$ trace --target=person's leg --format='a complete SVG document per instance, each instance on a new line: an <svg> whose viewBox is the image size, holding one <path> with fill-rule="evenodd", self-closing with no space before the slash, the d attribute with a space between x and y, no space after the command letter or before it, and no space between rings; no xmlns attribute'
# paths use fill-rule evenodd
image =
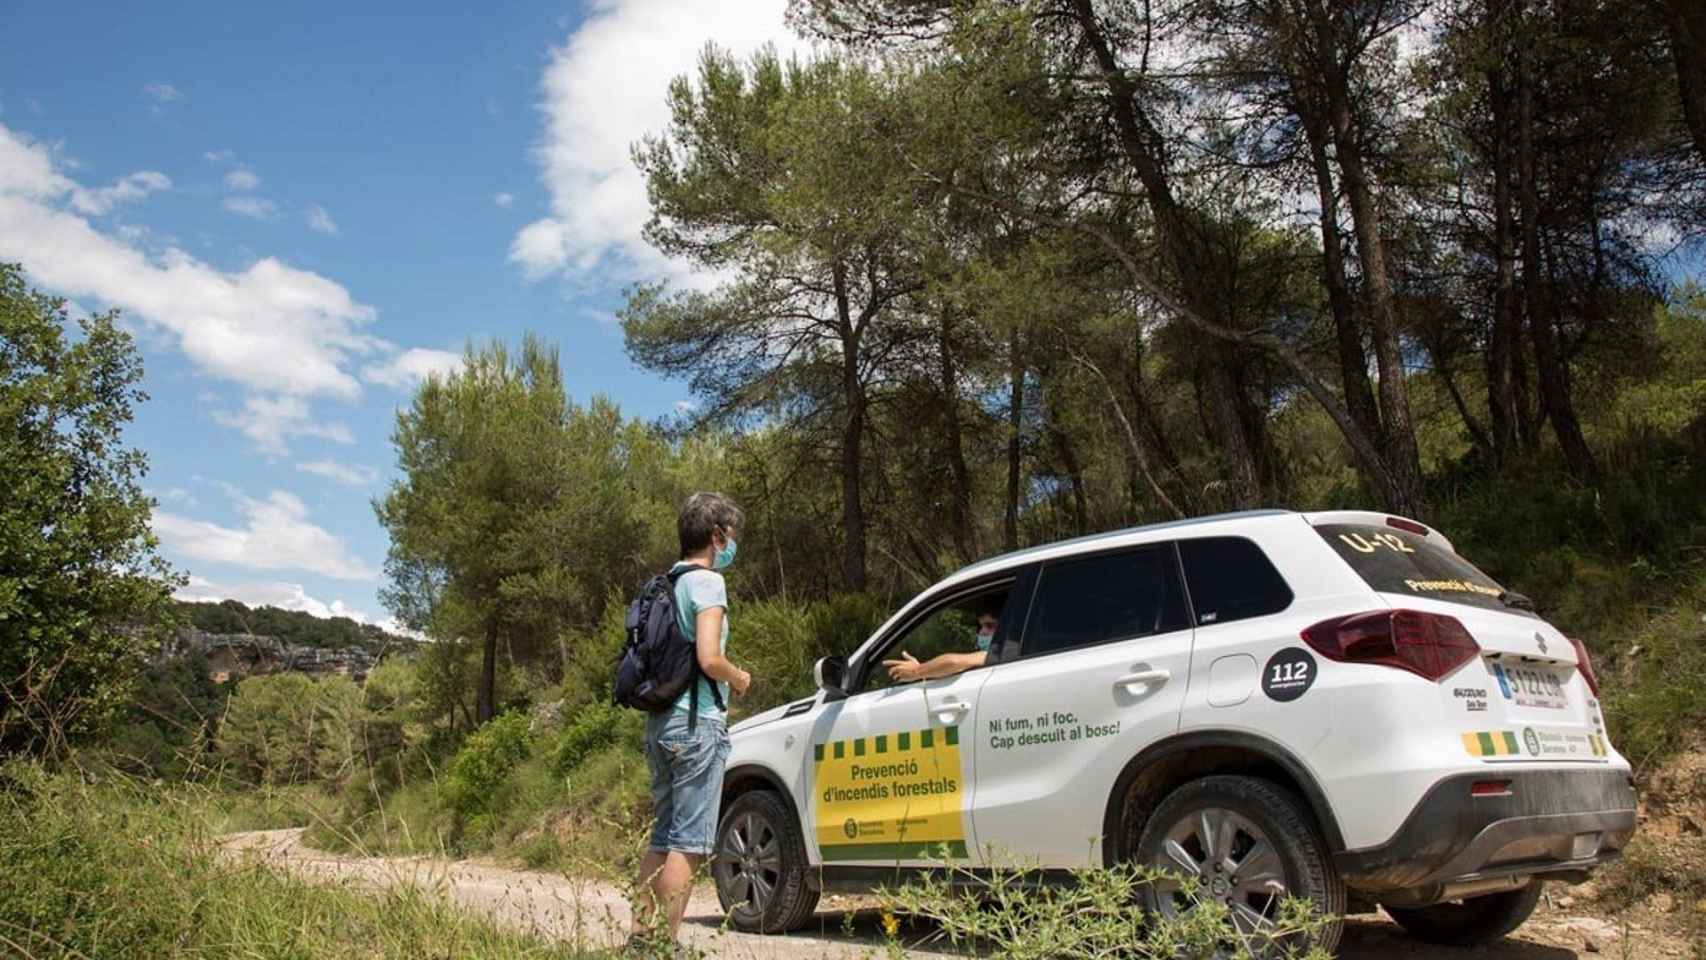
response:
<svg viewBox="0 0 1706 960"><path fill-rule="evenodd" d="M653 888L655 899L667 913L669 935L672 940L678 939L680 926L690 897L692 884L696 870L703 857L671 850L657 875Z"/></svg>
<svg viewBox="0 0 1706 960"><path fill-rule="evenodd" d="M650 776L650 790L653 803L653 823L648 851L642 858L632 903L630 932L632 936L645 937L653 932L658 924L661 901L656 896L657 884L667 860L670 824L674 818L674 810L670 751L659 739L664 730L666 717L654 715L647 718L645 750Z"/></svg>
<svg viewBox="0 0 1706 960"><path fill-rule="evenodd" d="M724 723L715 718L701 717L695 730L689 734L683 726L665 737L668 741L681 743L683 748L675 753L673 770L672 823L669 833L669 855L660 877L665 883L657 888L658 900L668 912L670 934L675 938L686 909L696 869L713 850L729 743Z"/></svg>
<svg viewBox="0 0 1706 960"><path fill-rule="evenodd" d="M638 882L635 889L635 898L631 908L630 935L644 937L653 932L662 903L668 903L658 897L659 885L664 872L669 854L659 851L648 851L643 857L640 865Z"/></svg>

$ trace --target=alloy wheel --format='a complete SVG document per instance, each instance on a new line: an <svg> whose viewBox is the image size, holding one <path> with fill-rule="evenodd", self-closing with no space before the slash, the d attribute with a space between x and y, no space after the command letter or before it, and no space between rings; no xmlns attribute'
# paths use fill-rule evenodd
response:
<svg viewBox="0 0 1706 960"><path fill-rule="evenodd" d="M1248 818L1225 808L1209 807L1195 811L1172 826L1152 866L1169 872L1169 876L1156 882L1154 890L1160 912L1171 919L1189 911L1196 903L1186 892L1183 877L1195 880L1197 901L1215 900L1224 903L1239 934L1246 936L1271 929L1278 918L1280 904L1288 892L1280 854L1265 832Z"/></svg>
<svg viewBox="0 0 1706 960"><path fill-rule="evenodd" d="M773 902L782 872L781 837L774 825L758 813L748 812L740 816L724 833L713 867L719 887L727 893L731 906L756 918L763 917Z"/></svg>

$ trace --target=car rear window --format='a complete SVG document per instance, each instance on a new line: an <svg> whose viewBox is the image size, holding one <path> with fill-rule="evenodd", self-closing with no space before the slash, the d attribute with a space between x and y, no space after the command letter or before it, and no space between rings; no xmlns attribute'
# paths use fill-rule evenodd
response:
<svg viewBox="0 0 1706 960"><path fill-rule="evenodd" d="M1464 558L1417 535L1394 528L1365 524L1323 524L1314 528L1366 583L1379 592L1428 598L1513 613L1526 612L1505 605L1499 598L1504 588Z"/></svg>
<svg viewBox="0 0 1706 960"><path fill-rule="evenodd" d="M1293 594L1286 582L1260 548L1248 539L1236 537L1212 537L1180 540L1178 546L1197 626L1208 626L1265 616L1285 610L1293 601Z"/></svg>

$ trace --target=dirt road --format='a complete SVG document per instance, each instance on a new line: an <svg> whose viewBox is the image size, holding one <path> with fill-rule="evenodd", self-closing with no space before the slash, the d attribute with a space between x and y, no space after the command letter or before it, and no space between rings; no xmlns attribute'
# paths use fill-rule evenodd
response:
<svg viewBox="0 0 1706 960"><path fill-rule="evenodd" d="M300 828L235 834L223 842L233 856L250 856L310 878L378 886L409 883L440 890L458 904L515 927L595 949L620 943L627 927L628 907L621 892L611 884L475 863L424 858L358 858L326 853L302 846ZM1429 948L1410 940L1382 915L1352 917L1339 954L1342 960L1379 960L1441 956L1466 960L1572 960L1579 957L1662 958L1686 956L1687 945L1636 921L1624 928L1624 918L1611 919L1565 908L1571 898L1558 894L1512 939L1470 951ZM682 938L711 956L760 960L870 957L881 948L878 913L855 900L827 899L811 929L785 937L764 937L724 931L714 892L702 887L691 900ZM931 930L910 925L901 932L908 942L929 940ZM950 956L930 951L929 945L910 951L914 957Z"/></svg>

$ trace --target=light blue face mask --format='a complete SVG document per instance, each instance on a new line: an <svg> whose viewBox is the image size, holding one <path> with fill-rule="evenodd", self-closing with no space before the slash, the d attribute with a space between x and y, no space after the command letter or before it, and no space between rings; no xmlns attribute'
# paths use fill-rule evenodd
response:
<svg viewBox="0 0 1706 960"><path fill-rule="evenodd" d="M986 652L990 649L993 637L993 633L980 633L977 635L976 644L979 651Z"/></svg>
<svg viewBox="0 0 1706 960"><path fill-rule="evenodd" d="M737 550L737 543L731 538L727 538L723 547L716 551L713 558L713 570L721 570L729 566L734 561Z"/></svg>

